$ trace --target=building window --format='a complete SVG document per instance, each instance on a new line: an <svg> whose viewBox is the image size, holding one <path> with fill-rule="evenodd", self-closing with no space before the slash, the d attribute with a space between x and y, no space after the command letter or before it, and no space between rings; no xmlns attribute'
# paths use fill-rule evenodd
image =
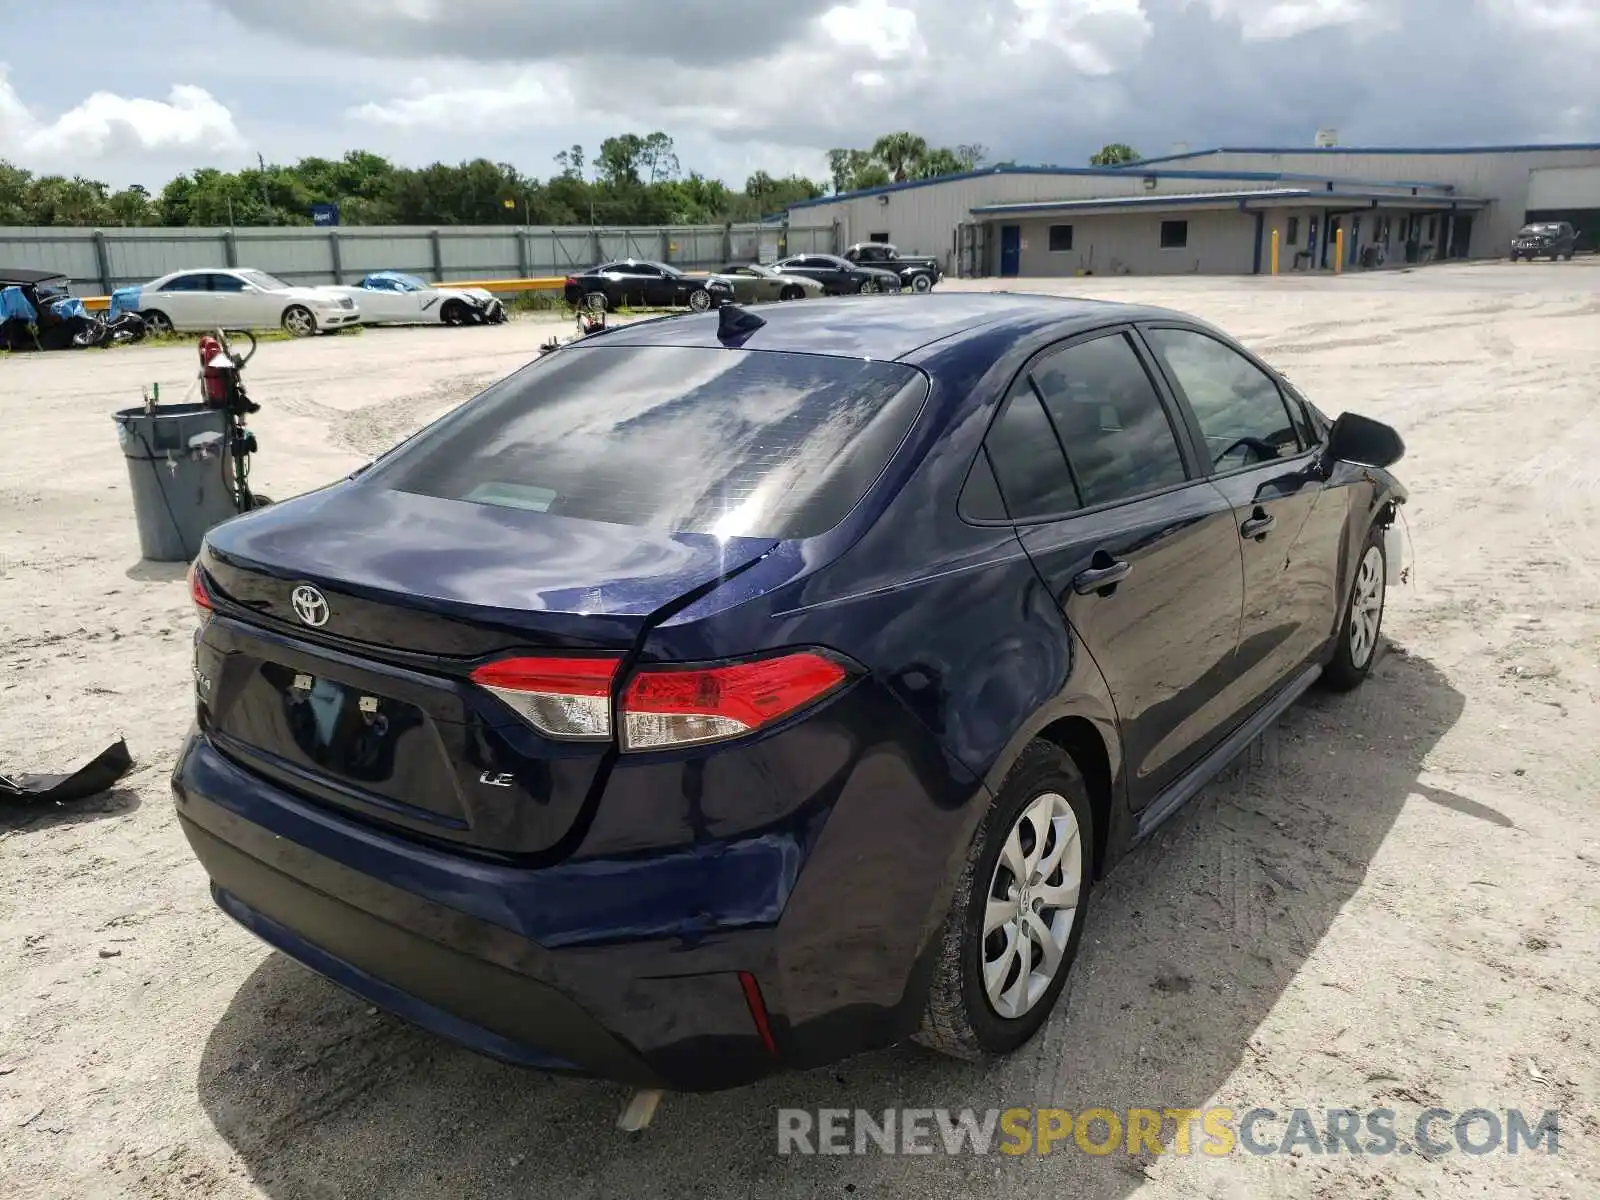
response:
<svg viewBox="0 0 1600 1200"><path fill-rule="evenodd" d="M1298 216L1292 216L1288 218L1287 241L1288 245L1297 245L1299 242L1300 228L1300 220Z"/></svg>
<svg viewBox="0 0 1600 1200"><path fill-rule="evenodd" d="M869 234L869 241L873 243L886 244L890 242L890 236L888 232L874 232Z"/></svg>
<svg viewBox="0 0 1600 1200"><path fill-rule="evenodd" d="M1049 252L1065 252L1073 250L1073 226L1069 224L1049 225L1048 236Z"/></svg>
<svg viewBox="0 0 1600 1200"><path fill-rule="evenodd" d="M1161 222L1160 233L1160 248L1182 248L1187 246L1188 224L1187 220L1166 220Z"/></svg>

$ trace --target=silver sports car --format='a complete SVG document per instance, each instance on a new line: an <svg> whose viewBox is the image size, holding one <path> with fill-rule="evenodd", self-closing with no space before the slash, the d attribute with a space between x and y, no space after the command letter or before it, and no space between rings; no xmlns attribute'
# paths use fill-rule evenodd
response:
<svg viewBox="0 0 1600 1200"><path fill-rule="evenodd" d="M784 274L757 263L740 263L729 265L716 273L716 277L727 281L733 288L737 301L747 303L780 300L786 301L822 296L824 289L821 283L801 276Z"/></svg>

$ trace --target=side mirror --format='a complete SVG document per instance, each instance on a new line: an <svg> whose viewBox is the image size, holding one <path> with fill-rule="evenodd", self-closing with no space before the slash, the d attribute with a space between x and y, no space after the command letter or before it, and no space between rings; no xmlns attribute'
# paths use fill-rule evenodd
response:
<svg viewBox="0 0 1600 1200"><path fill-rule="evenodd" d="M1335 419L1330 432L1327 452L1329 459L1373 467L1387 467L1400 460L1405 452L1403 440L1395 429L1381 422L1348 412Z"/></svg>

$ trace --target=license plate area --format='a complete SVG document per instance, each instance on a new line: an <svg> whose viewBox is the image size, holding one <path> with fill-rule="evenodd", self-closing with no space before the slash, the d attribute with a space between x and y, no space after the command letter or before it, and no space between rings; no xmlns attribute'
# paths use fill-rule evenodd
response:
<svg viewBox="0 0 1600 1200"><path fill-rule="evenodd" d="M424 714L417 706L373 693L365 689L274 662L260 664L261 681L279 698L285 728L294 745L310 764L354 782L378 784L394 779L397 752L408 736L426 725Z"/></svg>

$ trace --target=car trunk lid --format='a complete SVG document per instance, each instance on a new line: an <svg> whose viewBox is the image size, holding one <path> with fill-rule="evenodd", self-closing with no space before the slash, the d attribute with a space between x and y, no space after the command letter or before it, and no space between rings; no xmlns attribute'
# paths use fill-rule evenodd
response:
<svg viewBox="0 0 1600 1200"><path fill-rule="evenodd" d="M500 699L470 680L474 666L511 655L576 653L627 656L655 617L759 559L773 540L674 534L393 491L353 482L217 527L201 563L216 605L197 646L196 679L202 726L219 750L304 796L413 833L502 853L537 854L555 849L578 821L594 782L612 754L610 742L571 742L543 736Z"/></svg>

